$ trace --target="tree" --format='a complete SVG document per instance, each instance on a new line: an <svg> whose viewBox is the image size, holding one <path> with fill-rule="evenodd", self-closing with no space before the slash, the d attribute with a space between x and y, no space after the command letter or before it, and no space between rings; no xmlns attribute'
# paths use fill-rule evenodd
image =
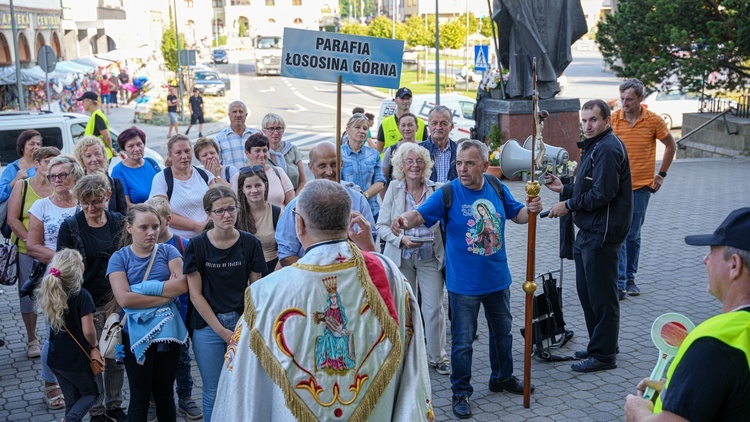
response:
<svg viewBox="0 0 750 422"><path fill-rule="evenodd" d="M488 38L492 38L493 35L492 26L494 23L491 18L488 16L484 18L481 20L480 34Z"/></svg>
<svg viewBox="0 0 750 422"><path fill-rule="evenodd" d="M647 87L667 89L670 84L677 84L688 91L697 92L703 88L723 91L748 88L750 75L750 26L747 22L750 15L750 0L684 0L677 2L670 0L619 0L616 14L610 15L598 25L597 41L605 60L620 78L639 78Z"/></svg>
<svg viewBox="0 0 750 422"><path fill-rule="evenodd" d="M164 28L162 34L162 38L161 49L167 69L173 71L177 71L178 66L176 42L174 29L171 25ZM186 45L184 33L179 35L180 39L180 49L184 50Z"/></svg>
<svg viewBox="0 0 750 422"><path fill-rule="evenodd" d="M440 43L441 49L445 48L450 49L457 49L463 47L465 44L467 32L466 31L465 16L462 21L460 18L452 19L448 22L441 25L440 30Z"/></svg>
<svg viewBox="0 0 750 422"><path fill-rule="evenodd" d="M427 28L425 28L425 19L417 15L413 15L406 19L405 24L406 29L408 32L405 40L407 44L412 47L419 46L426 46L434 43L434 35L429 32Z"/></svg>
<svg viewBox="0 0 750 422"><path fill-rule="evenodd" d="M347 23L341 26L340 33L344 34L357 35L368 35L368 27L359 23L353 22L355 23Z"/></svg>
<svg viewBox="0 0 750 422"><path fill-rule="evenodd" d="M392 21L390 18L381 15L372 20L368 27L368 35L375 37L386 38L391 38L392 34Z"/></svg>

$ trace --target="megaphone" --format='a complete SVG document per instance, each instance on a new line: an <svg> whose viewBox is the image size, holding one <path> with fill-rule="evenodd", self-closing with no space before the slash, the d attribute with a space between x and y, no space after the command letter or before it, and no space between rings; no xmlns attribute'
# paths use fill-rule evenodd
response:
<svg viewBox="0 0 750 422"><path fill-rule="evenodd" d="M503 144L500 159L500 167L503 174L509 177L515 176L519 173L525 172L529 172L532 161L532 152L520 146L516 140L510 140ZM540 184L544 184L545 176L547 169L547 156L543 157L542 166L535 166L535 178Z"/></svg>
<svg viewBox="0 0 750 422"><path fill-rule="evenodd" d="M567 165L569 158L569 153L563 148L545 144L545 155L549 163L553 165L552 173L559 176L558 171L558 166L562 166L562 172L566 175ZM532 139L530 135L525 141L522 147L529 150L531 149ZM536 143L536 152L540 149L539 143Z"/></svg>

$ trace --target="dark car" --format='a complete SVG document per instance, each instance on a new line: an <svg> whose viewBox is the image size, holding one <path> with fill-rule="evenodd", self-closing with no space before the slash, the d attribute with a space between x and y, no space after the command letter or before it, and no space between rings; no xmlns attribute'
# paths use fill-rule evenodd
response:
<svg viewBox="0 0 750 422"><path fill-rule="evenodd" d="M215 64L218 63L228 63L228 54L226 50L222 49L216 49L212 51L212 59Z"/></svg>
<svg viewBox="0 0 750 422"><path fill-rule="evenodd" d="M226 89L225 83L222 80L217 72L201 70L195 72L194 81L194 87L198 89L203 95L209 95L224 96Z"/></svg>

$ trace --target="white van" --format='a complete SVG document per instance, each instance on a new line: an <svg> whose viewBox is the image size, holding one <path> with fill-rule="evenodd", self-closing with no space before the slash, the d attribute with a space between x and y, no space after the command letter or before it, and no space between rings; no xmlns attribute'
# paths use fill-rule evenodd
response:
<svg viewBox="0 0 750 422"><path fill-rule="evenodd" d="M475 106L476 100L462 95L453 93L454 94L441 94L440 99L440 103L453 111L453 118L454 128L450 134L450 138L455 141L464 138L470 138L470 129L476 125L473 119L473 111ZM434 95L426 94L414 95L410 111L427 122L429 113L436 105ZM395 114L396 110L396 105L393 99L386 99L382 101L378 123L382 122L383 118Z"/></svg>
<svg viewBox="0 0 750 422"><path fill-rule="evenodd" d="M32 111L2 111L0 115L0 167L4 167L19 158L16 148L17 139L21 132L28 129L34 129L40 132L43 138L43 146L55 146L64 154L74 154L74 145L83 135L89 116L73 113L55 113ZM165 161L160 154L149 148L145 148L144 155L153 158L163 169ZM113 146L117 152L121 151L116 141L119 132L110 129L110 135L113 142ZM110 163L109 172L121 161L119 154L115 154Z"/></svg>

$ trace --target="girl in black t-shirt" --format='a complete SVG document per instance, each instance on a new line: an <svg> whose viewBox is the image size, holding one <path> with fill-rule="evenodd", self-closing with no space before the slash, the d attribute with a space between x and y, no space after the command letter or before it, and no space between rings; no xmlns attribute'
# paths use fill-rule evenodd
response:
<svg viewBox="0 0 750 422"><path fill-rule="evenodd" d="M195 308L191 320L193 330L193 349L203 383L203 412L205 420L210 420L214 403L225 352L236 325L244 309L244 292L249 284L259 279L266 268L261 243L251 234L237 230L235 226L238 210L237 197L229 187L220 186L209 189L204 196L203 204L209 219L206 232L192 238L185 252L183 273L187 275L190 298Z"/></svg>
<svg viewBox="0 0 750 422"><path fill-rule="evenodd" d="M83 262L79 252L72 249L63 249L56 253L49 265L49 273L45 276L35 294L38 312L44 315L46 321L50 326L49 352L47 362L57 378L65 398L66 408L65 420L71 422L79 422L92 406L98 394L98 389L89 364L89 356L80 348L96 349L98 345L94 326L93 313L95 309L93 300L89 292L81 288L83 279Z"/></svg>

